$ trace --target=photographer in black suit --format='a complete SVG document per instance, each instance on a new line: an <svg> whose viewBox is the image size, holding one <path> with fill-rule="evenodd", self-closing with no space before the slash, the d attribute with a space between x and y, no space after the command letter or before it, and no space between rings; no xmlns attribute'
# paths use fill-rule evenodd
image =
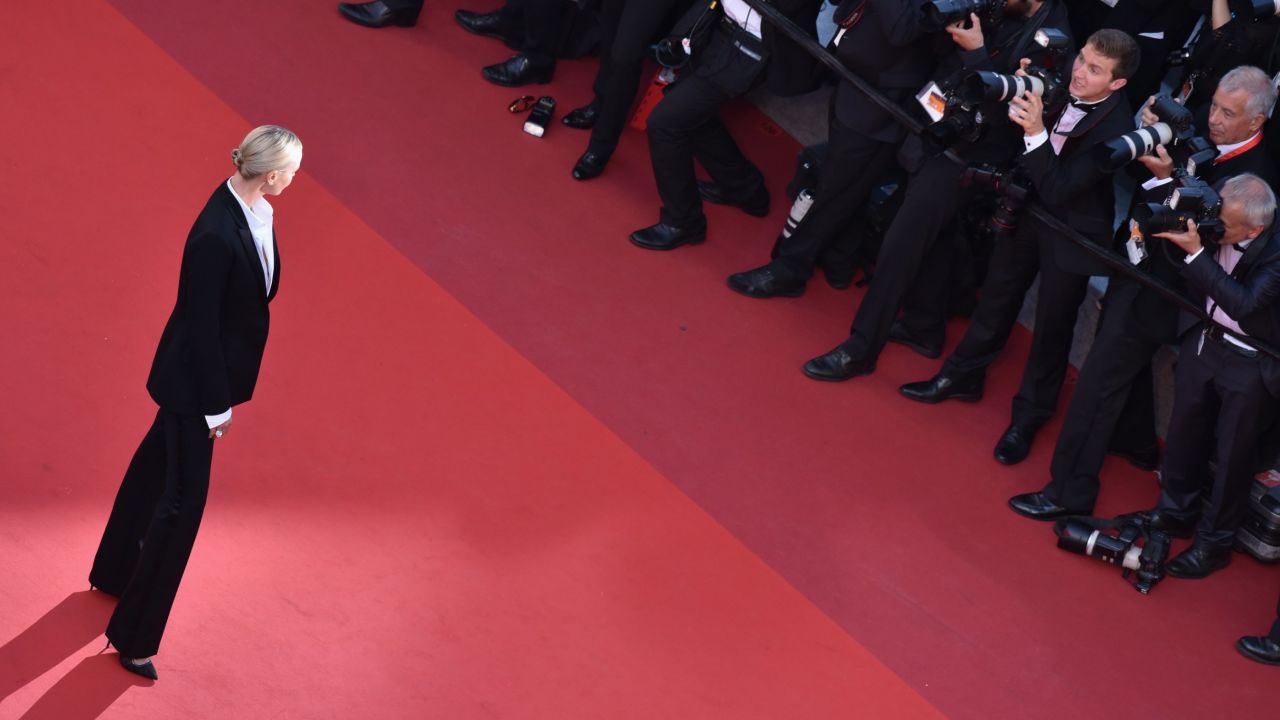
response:
<svg viewBox="0 0 1280 720"><path fill-rule="evenodd" d="M1163 345L1177 342L1178 309L1138 281L1117 274L1110 282L1097 334L1081 372L1056 445L1050 468L1051 482L1040 492L1015 496L1008 501L1013 510L1028 517L1047 520L1070 514L1091 515L1099 490L1098 474L1123 416L1128 419L1125 435L1146 437L1124 443L1128 447L1156 447L1150 365L1153 354ZM1217 146L1218 158L1198 169L1200 178L1216 185L1235 175L1251 172L1270 184L1278 178L1260 131L1277 94L1266 74L1254 67L1241 67L1224 76L1215 93L1208 123L1208 140ZM1177 288L1183 287L1182 252L1172 245L1143 246L1148 251L1136 266ZM1136 202L1163 202L1170 192L1173 163L1163 146L1158 146L1158 155L1139 158L1151 174ZM1144 126L1160 120L1146 108Z"/></svg>
<svg viewBox="0 0 1280 720"><path fill-rule="evenodd" d="M919 157L900 209L885 234L869 289L859 307L848 339L832 351L806 365L805 372L816 379L839 380L872 371L887 340L906 341L928 354L894 319L926 256L941 250L935 242L941 230L950 223L967 195L958 186L965 167L940 154L927 157L920 136L907 137L901 157ZM1056 0L1008 3L1004 19L987 33L975 20L968 29L960 22L947 28L958 49L945 59L936 76L940 91L950 91L976 70L1012 73L1020 68L1020 58L1033 56L1038 64L1045 64L1048 54L1032 41L1037 30L1065 27L1065 6ZM1023 151L1022 128L1008 121L1003 103L986 103L979 110L986 118L986 130L977 142L958 140L952 149L974 164L1008 165ZM762 282L750 282L749 274L731 277L730 284L742 293L760 297L768 286ZM771 289L774 294L788 287L775 282Z"/></svg>
<svg viewBox="0 0 1280 720"><path fill-rule="evenodd" d="M762 216L768 213L769 197L761 172L743 155L719 116L720 106L762 83L775 95L795 95L812 89L817 81L816 61L807 51L778 32L743 0L699 0L676 28L672 43L677 50L687 40L691 53L690 66L670 88L648 118L647 130L655 179L662 204L659 223L631 233L630 242L645 249L668 250L706 240L706 223L694 167L695 158L710 175L715 185L701 194L711 201L739 206L750 215ZM774 0L778 10L798 26L816 35L816 19L822 0Z"/></svg>
<svg viewBox="0 0 1280 720"><path fill-rule="evenodd" d="M778 247L772 263L729 277L730 289L755 297L800 294L821 254L832 273L851 272L853 248L839 243L849 235L849 226L859 207L893 161L898 144L902 142L906 131L895 118L848 83L838 83L830 113L828 151L814 190L814 202L792 236ZM857 75L872 84L889 99L905 107L932 72L936 59L923 24L918 0L844 0L834 15L839 28L833 41L837 58Z"/></svg>
<svg viewBox="0 0 1280 720"><path fill-rule="evenodd" d="M979 302L963 340L933 379L901 386L903 396L931 404L950 398L976 400L982 397L986 369L1002 350L1016 322L1025 294L1039 273L1040 284L1032 346L1019 391L1013 400L1012 421L995 447L996 460L1006 464L1020 462L1028 453L1033 435L1053 413L1065 374L1078 309L1085 297L1089 275L1107 275L1108 267L1027 213L1023 214L1013 237L1000 239L996 244ZM1111 178L1095 164L1092 147L1133 129L1132 112L1121 90L1139 62L1137 44L1126 34L1113 30L1100 30L1091 36L1074 60L1070 78L1071 103L1045 119L1041 97L1028 92L1010 102L1010 119L1024 128L1026 149L1018 164L1034 184L1036 204L1102 247L1111 247L1115 202Z"/></svg>
<svg viewBox="0 0 1280 720"><path fill-rule="evenodd" d="M1273 343L1280 340L1280 243L1274 236L1275 194L1261 178L1247 174L1228 179L1223 186L1220 218L1225 231L1218 245L1203 245L1193 220L1183 232L1158 233L1186 253L1184 269L1190 294L1218 324L1212 326L1184 313L1179 324L1183 340L1176 371L1174 405L1168 432L1160 498L1148 517L1150 526L1180 538L1196 534L1193 544L1166 566L1169 576L1200 579L1230 564L1234 536L1244 516L1254 473L1259 469L1259 438L1275 418L1280 389L1280 361L1259 353L1248 341L1252 336ZM1216 459L1211 483L1206 483L1211 455ZM1210 487L1207 507L1201 503L1206 486Z"/></svg>

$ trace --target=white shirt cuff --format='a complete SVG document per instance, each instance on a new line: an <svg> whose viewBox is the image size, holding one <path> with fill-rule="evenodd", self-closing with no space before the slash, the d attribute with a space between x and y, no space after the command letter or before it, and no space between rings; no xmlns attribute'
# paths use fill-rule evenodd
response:
<svg viewBox="0 0 1280 720"><path fill-rule="evenodd" d="M1204 250L1203 246L1194 253L1188 255L1184 259L1184 263L1189 264L1195 260Z"/></svg>
<svg viewBox="0 0 1280 720"><path fill-rule="evenodd" d="M229 409L222 413L215 415L209 415L204 417L210 430L230 420L232 416L232 409Z"/></svg>
<svg viewBox="0 0 1280 720"><path fill-rule="evenodd" d="M1150 190L1156 187L1172 182L1172 178L1155 178L1153 177L1141 185L1142 189L1146 190Z"/></svg>
<svg viewBox="0 0 1280 720"><path fill-rule="evenodd" d="M1030 153L1042 145L1049 140L1049 134L1047 130L1043 130L1034 136L1024 136L1025 152Z"/></svg>

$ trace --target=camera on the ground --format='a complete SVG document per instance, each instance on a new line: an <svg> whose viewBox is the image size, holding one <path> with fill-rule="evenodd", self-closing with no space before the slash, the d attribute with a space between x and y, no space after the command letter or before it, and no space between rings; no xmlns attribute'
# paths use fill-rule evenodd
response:
<svg viewBox="0 0 1280 720"><path fill-rule="evenodd" d="M1122 576L1127 579L1133 574L1135 590L1147 595L1165 576L1164 566L1170 551L1170 536L1162 531L1147 532L1143 525L1135 521L1126 523L1116 530L1100 528L1082 520L1062 520L1055 525L1058 547L1067 551L1097 559L1123 568Z"/></svg>

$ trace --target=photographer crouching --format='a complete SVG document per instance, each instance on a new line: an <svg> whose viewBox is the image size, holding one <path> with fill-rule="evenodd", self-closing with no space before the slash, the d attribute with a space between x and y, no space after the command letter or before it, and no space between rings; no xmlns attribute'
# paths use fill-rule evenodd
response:
<svg viewBox="0 0 1280 720"><path fill-rule="evenodd" d="M1029 452L1033 436L1053 413L1064 378L1078 309L1085 298L1089 276L1109 274L1108 266L1030 215L1024 215L1013 236L997 241L978 305L963 339L932 379L901 386L901 394L918 402L935 403L951 398L975 401L982 397L986 369L1002 351L1015 324L1027 290L1039 273L1040 283L1032 345L1018 393L1013 401L1011 422L995 446L995 458L1004 465L1023 461ZM1101 247L1111 247L1115 203L1112 179L1093 159L1093 147L1132 129L1132 112L1121 90L1138 65L1139 53L1135 40L1123 32L1103 29L1092 34L1073 61L1069 89L1071 102L1053 110L1046 121L1043 99L1035 92L1023 92L1009 103L1009 118L1023 129L1025 150L1017 165L1030 178L1036 191L1030 205L1040 207Z"/></svg>
<svg viewBox="0 0 1280 720"><path fill-rule="evenodd" d="M1188 219L1185 230L1156 233L1187 253L1184 270L1192 296L1218 324L1209 325L1185 313L1180 324L1184 337L1175 374L1174 406L1166 441L1167 450L1159 502L1147 517L1148 526L1180 538L1195 535L1194 543L1166 566L1169 576L1200 579L1230 564L1234 537L1245 513L1251 480L1258 465L1259 437L1274 418L1280 391L1280 361L1261 354L1247 341L1252 336L1271 342L1280 341L1280 314L1276 313L1280 290L1280 243L1274 239L1275 193L1258 175L1244 174L1226 180L1221 190L1221 239L1215 244L1204 244L1196 222ZM1208 506L1200 513L1209 461L1217 450Z"/></svg>

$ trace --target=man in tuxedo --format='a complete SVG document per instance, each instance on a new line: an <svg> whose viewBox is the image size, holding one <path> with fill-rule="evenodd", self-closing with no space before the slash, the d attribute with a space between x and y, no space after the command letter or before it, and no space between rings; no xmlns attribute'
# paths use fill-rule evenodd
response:
<svg viewBox="0 0 1280 720"><path fill-rule="evenodd" d="M658 223L631 233L629 241L641 248L664 251L705 241L706 223L701 199L740 207L749 214L762 217L768 213L769 197L761 172L743 154L719 116L720 106L762 83L777 96L795 95L813 89L817 78L816 61L806 50L784 36L743 0L699 0L678 24L671 40L676 48L688 41L691 65L669 89L648 118L647 127L653 171L662 205ZM795 24L816 36L816 17L823 0L776 0L775 7ZM694 159L709 173L714 184L701 186L695 176Z"/></svg>
<svg viewBox="0 0 1280 720"><path fill-rule="evenodd" d="M1151 386L1151 359L1161 345L1177 342L1178 309L1138 281L1119 274L1111 280L1095 340L1083 367L1056 445L1050 468L1051 480L1042 491L1015 496L1008 502L1014 511L1031 518L1047 520L1071 514L1091 514L1099 492L1098 474L1116 433L1122 431L1126 438L1119 446L1130 451L1155 447L1153 394ZM1270 184L1278 179L1261 131L1277 93L1266 74L1254 67L1241 67L1224 76L1215 93L1208 121L1208 139L1217 146L1217 159L1198 168L1201 179L1218 186L1229 177L1251 172ZM1134 221L1122 229L1127 237L1133 235L1135 265L1176 288L1183 287L1182 254L1174 245L1144 243ZM1170 193L1173 162L1162 145L1156 155L1139 158L1150 174L1136 203L1160 203ZM1144 111L1144 126L1160 120L1148 109Z"/></svg>
<svg viewBox="0 0 1280 720"><path fill-rule="evenodd" d="M955 216L966 196L959 186L965 167L940 154L929 155L919 135L907 136L900 157L912 173L902 205L885 234L868 291L857 311L849 338L838 347L831 362L806 368L806 372L817 379L838 380L872 371L887 340L909 343L916 351L936 358L939 354L907 334L903 324L894 322L905 296L926 256L946 249L936 242L940 232ZM975 17L969 27L962 21L946 28L957 48L945 58L934 75L939 92L951 92L964 79L977 71L1015 72L1022 57L1033 57L1039 65L1047 64L1048 54L1032 40L1040 29L1066 27L1064 6L1056 0L1008 3L1004 19L987 32ZM986 117L984 135L974 143L959 138L951 148L971 164L1007 165L1023 151L1022 128L1008 121L1003 103L984 103L978 111ZM811 268L798 265L795 260L809 255L793 252L793 243L806 223L802 222L796 233L780 244L777 260L767 266L729 277L729 287L753 297L769 297L804 286L791 284L794 277L806 277Z"/></svg>
<svg viewBox="0 0 1280 720"><path fill-rule="evenodd" d="M1280 341L1280 244L1274 237L1275 194L1263 179L1247 173L1228 180L1223 184L1221 218L1225 233L1217 245L1203 245L1195 221L1188 221L1186 231L1158 233L1187 254L1183 268L1191 296L1214 321L1211 325L1186 312L1178 323L1183 336L1175 378L1175 394L1162 477L1162 490L1155 509L1146 514L1150 526L1176 537L1196 536L1191 546L1166 565L1169 576L1200 579L1230 564L1234 537L1245 512L1254 473L1259 469L1259 438L1274 419L1280 394L1280 361L1259 352L1249 341L1252 337L1273 343ZM1211 455L1215 459L1212 483L1206 483ZM1208 485L1208 505L1201 501Z"/></svg>
<svg viewBox="0 0 1280 720"><path fill-rule="evenodd" d="M1040 285L1032 346L1018 394L1014 397L1011 422L995 447L996 460L1006 464L1020 462L1028 453L1032 436L1052 414L1065 374L1077 311L1086 294L1088 277L1108 273L1108 266L1028 214L1023 214L1013 237L998 239L978 304L963 340L932 379L901 386L904 397L932 404L950 398L974 401L982 397L986 369L1002 350L1015 324L1025 293L1039 273ZM1122 89L1139 61L1136 43L1123 32L1103 29L1091 35L1072 63L1069 89L1072 101L1046 119L1040 96L1028 92L1010 102L1010 119L1023 128L1026 151L1017 162L1035 187L1034 203L1101 247L1110 247L1115 203L1111 178L1095 164L1092 147L1132 129L1132 113Z"/></svg>
<svg viewBox="0 0 1280 720"><path fill-rule="evenodd" d="M851 84L839 82L835 92L829 124L828 155L822 165L814 193L814 201L793 234L778 248L772 261L764 266L732 275L728 280L729 288L752 297L793 296L801 294L816 262L825 264L829 278L851 275L854 248L844 243L856 211L893 161L895 152L906 131L892 115L866 97ZM934 68L936 57L922 23L920 3L914 0L844 0L837 9L834 18L839 28L833 40L836 57L857 75L873 85L889 100L906 106Z"/></svg>
<svg viewBox="0 0 1280 720"><path fill-rule="evenodd" d="M379 28L389 26L411 27L415 25L424 4L423 0L374 0L373 2L355 3L338 3L339 12L348 20L367 27Z"/></svg>
<svg viewBox="0 0 1280 720"><path fill-rule="evenodd" d="M1280 600L1277 604L1277 619L1273 624L1268 635L1262 636L1247 636L1239 638L1236 644L1238 651L1246 657L1257 662L1273 665L1280 665Z"/></svg>

